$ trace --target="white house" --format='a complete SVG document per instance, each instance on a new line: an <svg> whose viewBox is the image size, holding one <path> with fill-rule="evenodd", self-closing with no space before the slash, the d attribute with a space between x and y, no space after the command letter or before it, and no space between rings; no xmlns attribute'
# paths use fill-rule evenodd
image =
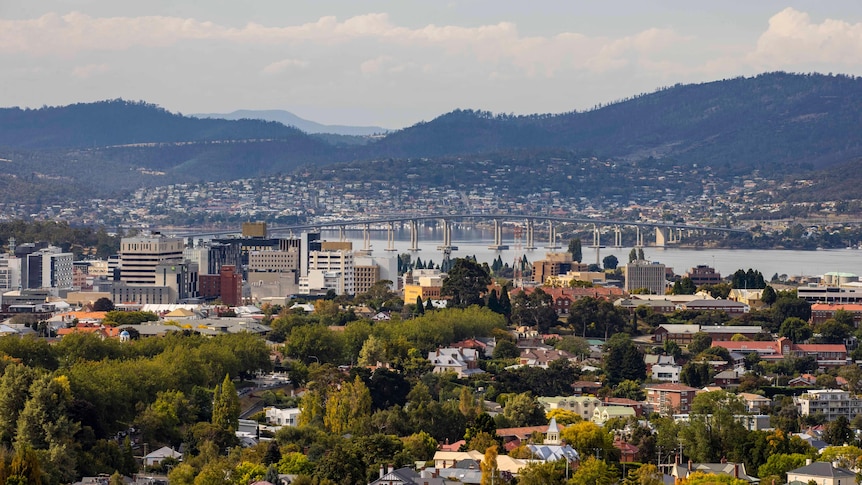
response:
<svg viewBox="0 0 862 485"><path fill-rule="evenodd" d="M477 349L463 348L441 348L437 350L429 353L428 358L434 368L433 373L455 372L460 377L465 377L484 372L484 371L478 368L479 355Z"/></svg>
<svg viewBox="0 0 862 485"><path fill-rule="evenodd" d="M143 463L146 466L157 466L162 461L167 458L174 458L178 460L182 460L182 454L169 447L165 446L144 456Z"/></svg>
<svg viewBox="0 0 862 485"><path fill-rule="evenodd" d="M267 423L272 426L296 426L301 412L299 408L293 408L281 409L273 407L266 407L264 410Z"/></svg>
<svg viewBox="0 0 862 485"><path fill-rule="evenodd" d="M653 364L651 370L653 379L667 382L676 383L680 383L680 375L682 367L676 364Z"/></svg>

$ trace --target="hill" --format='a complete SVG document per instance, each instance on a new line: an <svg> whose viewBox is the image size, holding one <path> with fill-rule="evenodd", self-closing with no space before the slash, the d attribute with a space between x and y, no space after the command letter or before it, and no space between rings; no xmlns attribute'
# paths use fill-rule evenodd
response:
<svg viewBox="0 0 862 485"><path fill-rule="evenodd" d="M399 180L409 174L397 170L405 164L392 163L392 169L380 174L373 161L410 160L413 171L428 158L427 178L437 177L435 170L444 159L457 171L459 163L503 160L513 170L534 165L548 153L578 154L571 160L593 157L600 161L613 160L618 170L629 170L631 177L615 178L613 190L619 197L642 188L634 178L673 171L684 175L700 165L725 182L757 172L764 177L802 176L814 180L807 191L785 196L816 198L838 182L842 191L852 191L862 180L862 173L855 169L862 156L862 79L839 75L771 73L752 77L669 87L583 112L521 116L498 115L474 110L458 110L363 144L350 135L309 135L279 122L254 119L202 119L175 114L151 104L118 100L36 109L5 108L0 111L0 188L4 188L3 200L37 200L60 203L63 197L93 196L110 191L180 182L228 180L291 172L295 169L350 162L349 169L381 179ZM531 180L537 188L552 187L562 193L578 190L576 182ZM604 162L583 168L597 173L589 182L601 184Z"/></svg>
<svg viewBox="0 0 862 485"><path fill-rule="evenodd" d="M446 155L490 152L508 149L553 148L590 152L600 157L633 159L674 158L681 163L726 166L734 171L803 169L840 163L862 155L862 141L857 135L862 127L862 79L846 76L771 73L749 78L737 78L701 84L677 85L585 112L573 112L554 115L508 116L479 111L459 110L394 133L368 148L375 157L432 157Z"/></svg>
<svg viewBox="0 0 862 485"><path fill-rule="evenodd" d="M302 118L286 110L237 110L230 113L223 113L195 114L191 116L205 119L214 118L229 120L254 119L277 122L287 126L292 126L308 134L333 134L351 136L368 136L393 131L388 129L376 126L325 125Z"/></svg>

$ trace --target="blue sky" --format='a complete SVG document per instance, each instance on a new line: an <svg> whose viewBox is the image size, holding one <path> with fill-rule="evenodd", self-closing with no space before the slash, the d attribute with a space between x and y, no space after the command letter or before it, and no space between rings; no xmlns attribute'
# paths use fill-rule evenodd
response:
<svg viewBox="0 0 862 485"><path fill-rule="evenodd" d="M552 1L466 0L462 1L252 0L243 2L212 0L151 0L143 3L111 0L44 0L27 2L0 0L0 61L4 64L0 106L34 107L117 98L148 101L175 112L226 112L238 109L285 109L315 121L333 124L373 124L397 129L461 107L516 114L560 112L587 108L676 83L702 82L769 71L828 72L862 75L862 1L778 1L764 0L709 2L673 1Z"/></svg>

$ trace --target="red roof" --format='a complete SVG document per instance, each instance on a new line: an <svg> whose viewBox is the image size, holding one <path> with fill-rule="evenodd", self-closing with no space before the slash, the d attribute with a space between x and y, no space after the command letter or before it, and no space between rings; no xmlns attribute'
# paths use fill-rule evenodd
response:
<svg viewBox="0 0 862 485"><path fill-rule="evenodd" d="M688 386L682 384L672 383L662 383L660 384L650 384L645 386L645 389L650 390L659 390L688 392L693 391L697 391L698 389Z"/></svg>
<svg viewBox="0 0 862 485"><path fill-rule="evenodd" d="M815 303L811 305L811 311L836 311L840 309L842 310L854 312L862 312L862 304L839 304L819 303Z"/></svg>
<svg viewBox="0 0 862 485"><path fill-rule="evenodd" d="M847 350L845 344L797 344L793 346L793 350L808 352L846 352Z"/></svg>

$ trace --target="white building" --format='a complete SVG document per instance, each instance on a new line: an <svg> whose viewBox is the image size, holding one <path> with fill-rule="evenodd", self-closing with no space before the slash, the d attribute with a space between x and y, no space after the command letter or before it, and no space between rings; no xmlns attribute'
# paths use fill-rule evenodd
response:
<svg viewBox="0 0 862 485"><path fill-rule="evenodd" d="M827 421L833 421L842 415L851 421L856 415L862 414L862 399L856 396L852 396L848 391L831 389L824 389L820 390L811 390L797 397L794 397L794 401L801 415L806 416L821 412L826 417Z"/></svg>
<svg viewBox="0 0 862 485"><path fill-rule="evenodd" d="M676 383L680 382L680 378L681 366L674 364L654 364L651 369L652 377L653 379L668 382Z"/></svg>
<svg viewBox="0 0 862 485"><path fill-rule="evenodd" d="M22 286L29 289L48 288L67 290L73 289L73 253L63 253L59 247L51 246L26 255L26 270L22 276Z"/></svg>
<svg viewBox="0 0 862 485"><path fill-rule="evenodd" d="M157 235L140 237L122 238L120 253L120 280L133 285L156 285L156 267L161 263L174 261L181 262L184 258L184 241L180 238L170 238Z"/></svg>
<svg viewBox="0 0 862 485"><path fill-rule="evenodd" d="M355 265L353 252L349 247L349 243L343 243L348 246L341 246L336 243L323 242L321 250L308 252L308 261L307 276L301 276L299 284L300 294L317 294L324 293L331 289L338 295L355 295Z"/></svg>
<svg viewBox="0 0 862 485"><path fill-rule="evenodd" d="M266 407L264 410L267 423L272 426L297 426L299 417L301 410L298 408L293 408L281 409L273 407Z"/></svg>
<svg viewBox="0 0 862 485"><path fill-rule="evenodd" d="M5 257L0 258L0 290L4 291L13 290L18 290L21 286L21 259L13 256Z"/></svg>

